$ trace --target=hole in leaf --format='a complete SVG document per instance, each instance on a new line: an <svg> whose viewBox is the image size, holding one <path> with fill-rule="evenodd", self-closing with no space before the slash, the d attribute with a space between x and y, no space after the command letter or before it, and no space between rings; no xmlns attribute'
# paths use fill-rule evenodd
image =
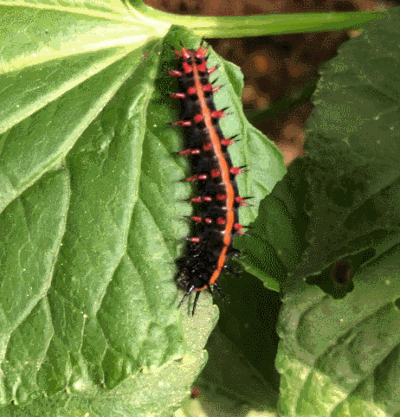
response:
<svg viewBox="0 0 400 417"><path fill-rule="evenodd" d="M346 261L341 261L337 262L334 268L333 275L335 281L339 284L345 284L350 278L350 263Z"/></svg>

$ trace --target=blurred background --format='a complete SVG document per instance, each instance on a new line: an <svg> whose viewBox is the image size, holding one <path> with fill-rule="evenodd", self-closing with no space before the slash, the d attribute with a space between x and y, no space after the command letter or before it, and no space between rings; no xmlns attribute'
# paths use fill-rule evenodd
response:
<svg viewBox="0 0 400 417"><path fill-rule="evenodd" d="M303 155L303 144L306 136L305 123L312 110L311 97L318 79L318 69L322 64L335 56L341 44L351 37L360 35L359 31L326 32L269 36L235 39L212 39L208 41L221 56L241 67L245 78L245 84L242 96L244 109L250 122L277 144L284 154L286 166L298 156ZM271 0L267 1L257 0L144 0L149 6L171 13L210 16L239 16L261 14L324 12L341 12L383 10L400 4L400 0L394 1L362 0Z"/></svg>

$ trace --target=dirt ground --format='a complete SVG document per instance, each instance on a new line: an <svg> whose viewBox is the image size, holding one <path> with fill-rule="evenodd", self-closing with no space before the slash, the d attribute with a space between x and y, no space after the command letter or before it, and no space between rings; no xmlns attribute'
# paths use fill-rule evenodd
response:
<svg viewBox="0 0 400 417"><path fill-rule="evenodd" d="M208 41L221 56L241 67L245 77L245 85L242 96L243 105L254 125L278 145L284 154L286 166L295 158L303 154L303 144L306 136L305 123L312 110L310 98L318 77L318 69L322 64L335 56L340 45L351 37L360 34L356 31L329 32L283 35L236 39L214 39ZM144 0L148 5L161 10L179 14L218 16L237 16L259 14L322 12L331 12L382 10L398 5L398 2L386 2L371 0L248 0ZM255 110L261 111L269 109L273 112L259 115L252 120L251 114L256 115Z"/></svg>

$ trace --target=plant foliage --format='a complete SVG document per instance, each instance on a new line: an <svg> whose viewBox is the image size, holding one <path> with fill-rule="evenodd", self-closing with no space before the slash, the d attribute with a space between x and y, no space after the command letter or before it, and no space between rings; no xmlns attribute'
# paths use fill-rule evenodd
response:
<svg viewBox="0 0 400 417"><path fill-rule="evenodd" d="M186 308L177 311L176 267L174 261L182 251L180 239L188 234L188 225L181 218L192 210L186 201L192 188L180 181L187 174L187 163L173 153L182 148L182 131L167 125L178 118L178 104L167 96L177 88L167 71L177 66L172 47L198 47L200 39L184 29L172 26L166 15L150 12L139 2L123 3L116 0L60 2L20 0L0 2L1 45L0 88L0 411L0 416L74 415L169 416L181 404L208 358L203 348L219 316L209 296L202 296L196 317L188 317ZM396 269L397 229L397 170L396 149L398 93L398 49L397 14L391 14L388 22L375 24L326 69L313 119L315 127L309 142L309 160L296 163L271 196L264 200L285 173L280 152L270 141L248 123L243 113L240 96L243 82L239 69L210 51L210 65L219 64L218 83L225 86L216 96L217 108L229 107L231 115L220 122L226 137L239 133L241 141L230 148L235 166L247 165L249 171L238 178L241 195L254 197L252 207L240 209L241 223L254 223L254 240L243 238L234 243L244 251L243 267L271 288L280 284L286 298L279 325L282 339L277 362L282 378L280 407L282 415L308 414L309 410L342 412L343 397L388 413L399 410L395 389L387 389L389 383L398 382L396 360L398 354ZM259 408L276 406L278 391L270 382L277 343L260 355L260 342L267 343L264 321L275 315L279 301L265 309L272 297L257 279L254 292L249 273L241 283L225 280L232 302L222 307L223 318L208 347L213 359L199 382L210 387L209 369L220 369L219 389ZM235 324L247 328L241 340L236 342L229 361L222 367L215 363L221 344ZM328 282L334 263L343 259L350 264L353 289L339 290ZM246 389L239 391L237 368L247 377ZM215 21L202 19L207 34ZM361 14L353 19L359 23L371 19ZM372 372L384 372L379 385ZM379 396L370 396L371 387L379 388ZM253 30L260 26L262 18L254 20ZM265 338L254 338L254 329ZM201 35L202 25L192 27ZM356 349L344 349L354 341Z"/></svg>

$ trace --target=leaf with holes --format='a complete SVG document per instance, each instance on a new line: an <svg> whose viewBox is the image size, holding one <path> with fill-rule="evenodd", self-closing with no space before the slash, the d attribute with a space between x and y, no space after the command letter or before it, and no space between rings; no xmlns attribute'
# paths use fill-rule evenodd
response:
<svg viewBox="0 0 400 417"><path fill-rule="evenodd" d="M400 411L400 360L400 312L400 258L399 254L400 234L400 168L400 127L399 120L400 86L399 66L400 12L399 8L391 10L387 19L372 24L357 38L344 45L337 56L324 68L315 99L315 110L310 119L311 134L308 143L309 163L305 174L308 178L307 203L309 222L306 236L308 245L298 266L293 269L282 286L285 295L280 327L281 341L276 364L282 375L280 407L282 416L312 415L336 416L361 415L394 415Z"/></svg>

